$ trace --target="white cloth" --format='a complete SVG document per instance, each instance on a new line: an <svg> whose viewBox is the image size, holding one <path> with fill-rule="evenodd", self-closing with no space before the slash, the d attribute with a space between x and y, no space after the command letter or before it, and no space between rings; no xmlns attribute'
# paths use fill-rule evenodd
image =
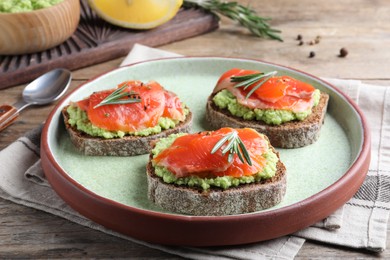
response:
<svg viewBox="0 0 390 260"><path fill-rule="evenodd" d="M390 162L390 109L390 93L386 87L362 85L359 81L326 79L331 83L337 86L356 101L367 116L372 133L372 160L367 178L362 187L357 193L346 205L324 220L295 234L268 241L246 245L208 248L197 248L165 246L156 245L133 239L105 228L82 216L73 210L57 196L45 179L43 171L40 165L39 146L41 127L34 129L16 141L0 152L0 197L30 207L42 210L88 227L138 243L143 245L187 258L200 259L225 259L229 258L246 259L293 259L307 238L332 244L356 248L363 248L379 252L385 250L386 244L387 224L390 206L390 176L389 166ZM178 55L139 45L135 45L133 49L125 59L126 64L141 61L144 56L148 59Z"/></svg>
<svg viewBox="0 0 390 260"><path fill-rule="evenodd" d="M356 96L352 95L353 98L358 101L359 106L364 112L370 126L372 143L371 161L368 173L365 181L362 186L352 199L344 205L343 214L343 221L340 229L331 232L315 227L310 227L304 230L297 232L296 235L310 239L357 248L365 248L369 250L380 252L386 248L387 225L388 221L390 206L390 107L390 88L386 87L363 84L360 84L360 92L354 91L353 85L344 85L342 80L331 80L327 80L338 86L346 86L342 88L350 96L352 91Z"/></svg>

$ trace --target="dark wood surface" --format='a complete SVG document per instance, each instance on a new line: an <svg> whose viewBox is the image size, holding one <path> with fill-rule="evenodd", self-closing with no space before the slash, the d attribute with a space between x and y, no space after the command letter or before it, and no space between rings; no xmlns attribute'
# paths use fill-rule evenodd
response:
<svg viewBox="0 0 390 260"><path fill-rule="evenodd" d="M220 29L207 34L162 46L161 49L191 56L229 56L259 59L285 65L308 72L317 76L361 80L366 83L390 86L390 33L390 3L386 0L369 1L365 0L337 0L321 1L307 0L295 1L285 0L263 1L251 1L239 0L245 4L249 3L262 15L272 17L272 24L283 31L284 43L255 38L249 35L245 29L241 29L226 19L222 20ZM120 258L177 259L178 257L104 234L75 224L43 212L15 204L4 200L0 200L0 258ZM365 250L351 249L307 240L295 259L372 259L377 258L390 259L389 249L378 255ZM30 108L25 110L17 121L0 134L0 149L5 147L27 131L43 122L53 106ZM118 67L123 57L74 71L71 89L102 72ZM0 90L0 104L6 103L11 104L20 98L24 85ZM338 58L339 51L343 46L350 52L346 58ZM319 44L311 45L306 43L318 35L322 36ZM305 44L300 47L296 38L299 33L303 36ZM308 58L310 51L314 51L317 55L313 58ZM390 228L386 234L390 237ZM389 240L386 247L390 247Z"/></svg>
<svg viewBox="0 0 390 260"><path fill-rule="evenodd" d="M124 29L110 24L99 18L89 7L86 0L81 0L81 16L79 25L76 31L68 40L61 44L48 50L37 53L22 55L18 55L0 56L0 89L27 82L54 68L60 67L73 70L110 60L126 55L135 43L145 44L153 47L162 45L192 37L214 30L218 27L218 21L217 17L200 9L192 8L182 8L176 16L169 22L161 26L151 30L134 30Z"/></svg>

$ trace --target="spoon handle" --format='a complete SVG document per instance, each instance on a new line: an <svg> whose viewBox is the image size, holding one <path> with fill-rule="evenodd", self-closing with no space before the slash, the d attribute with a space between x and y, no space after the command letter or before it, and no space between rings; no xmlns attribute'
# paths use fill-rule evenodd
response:
<svg viewBox="0 0 390 260"><path fill-rule="evenodd" d="M19 114L16 107L9 105L1 105L0 108L0 132L12 123L18 118Z"/></svg>

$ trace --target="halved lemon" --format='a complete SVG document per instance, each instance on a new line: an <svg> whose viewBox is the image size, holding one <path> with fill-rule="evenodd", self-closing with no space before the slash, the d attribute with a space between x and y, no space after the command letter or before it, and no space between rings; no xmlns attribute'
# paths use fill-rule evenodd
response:
<svg viewBox="0 0 390 260"><path fill-rule="evenodd" d="M174 17L183 3L183 0L87 0L90 6L100 17L108 22L121 27L136 29L150 29L158 26L168 21Z"/></svg>

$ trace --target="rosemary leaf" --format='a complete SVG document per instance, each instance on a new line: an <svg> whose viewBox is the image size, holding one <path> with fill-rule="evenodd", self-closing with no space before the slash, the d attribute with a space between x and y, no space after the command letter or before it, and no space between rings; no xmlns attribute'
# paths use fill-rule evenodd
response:
<svg viewBox="0 0 390 260"><path fill-rule="evenodd" d="M226 143L227 143L226 147L222 150L222 154L225 155L228 151L229 153L228 158L228 162L232 162L233 158L234 158L234 154L237 154L241 162L249 164L247 165L252 165L252 161L251 161L249 153L246 148L244 144L238 135L239 134L235 131L226 135L218 141L211 151L211 155L217 151Z"/></svg>
<svg viewBox="0 0 390 260"><path fill-rule="evenodd" d="M238 143L242 152L243 155L248 164L248 165L252 166L252 164L250 156L244 144L240 138L238 136ZM245 160L240 160L243 161Z"/></svg>
<svg viewBox="0 0 390 260"><path fill-rule="evenodd" d="M254 10L248 7L246 7L234 1L232 2L224 2L220 0L184 0L184 6L199 6L207 10L227 17L237 22L248 29L251 33L259 37L265 37L280 41L283 41L279 35L281 31L273 28L267 23L272 19L258 16Z"/></svg>
<svg viewBox="0 0 390 260"><path fill-rule="evenodd" d="M245 160L239 147L236 142L234 146L235 152L238 156L241 161L244 162L246 161ZM246 160L250 166L251 164L250 156L249 158L248 156L249 160Z"/></svg>
<svg viewBox="0 0 390 260"><path fill-rule="evenodd" d="M234 157L234 153L230 152L228 156L228 162L231 163L232 162Z"/></svg>
<svg viewBox="0 0 390 260"><path fill-rule="evenodd" d="M258 82L247 94L245 98L248 99L261 85L265 83L268 79L277 74L277 71L270 71L272 72L264 73L258 73L250 74L242 76L234 76L230 78L232 83L233 82L238 83L233 86L237 88L241 87L245 90L250 86L255 83Z"/></svg>
<svg viewBox="0 0 390 260"><path fill-rule="evenodd" d="M130 92L123 91L126 89L127 85L125 82L121 87L119 87L109 95L106 97L98 104L93 107L94 109L101 106L105 105L114 104L125 104L138 103L142 101L139 97L138 99L139 94L133 91L128 91ZM121 99L125 97L130 97L127 99Z"/></svg>
<svg viewBox="0 0 390 260"><path fill-rule="evenodd" d="M251 74L253 75L253 78L250 78L235 85L235 87L239 87L244 86L244 90L245 89L262 78L263 73L262 73L260 74L258 75L260 76L255 76L255 74ZM233 82L233 80L230 81ZM235 81L238 82L240 81Z"/></svg>
<svg viewBox="0 0 390 260"><path fill-rule="evenodd" d="M231 78L231 82L240 82L254 78L255 74L256 75L260 76L264 74L265 73L256 73L254 74L250 74L239 76L232 76Z"/></svg>
<svg viewBox="0 0 390 260"><path fill-rule="evenodd" d="M226 154L230 149L231 151L232 146L233 148L234 141L231 141L236 139L230 139L227 146L222 150L222 154ZM233 134L232 137L234 136L235 137Z"/></svg>
<svg viewBox="0 0 390 260"><path fill-rule="evenodd" d="M223 144L228 140L230 136L228 135L224 136L221 140L219 140L213 148L211 152L211 154L213 154L222 147Z"/></svg>
<svg viewBox="0 0 390 260"><path fill-rule="evenodd" d="M103 105L114 104L128 104L137 103L141 102L141 99L124 99L122 100L110 101L109 103L101 104L98 105L93 108L95 108Z"/></svg>

